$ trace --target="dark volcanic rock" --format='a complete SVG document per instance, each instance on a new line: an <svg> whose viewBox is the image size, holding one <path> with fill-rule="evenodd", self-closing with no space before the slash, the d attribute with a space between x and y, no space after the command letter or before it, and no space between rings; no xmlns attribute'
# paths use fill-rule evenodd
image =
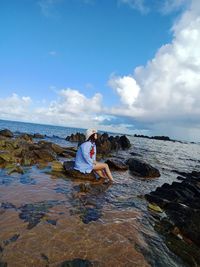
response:
<svg viewBox="0 0 200 267"><path fill-rule="evenodd" d="M104 163L107 163L111 169L124 171L127 170L128 170L128 165L126 165L123 161L116 159L109 159Z"/></svg>
<svg viewBox="0 0 200 267"><path fill-rule="evenodd" d="M33 133L33 138L43 139L45 136L41 134L37 133L35 133L34 135Z"/></svg>
<svg viewBox="0 0 200 267"><path fill-rule="evenodd" d="M131 147L131 145L129 139L124 135L119 138L119 143L122 149L127 149Z"/></svg>
<svg viewBox="0 0 200 267"><path fill-rule="evenodd" d="M140 160L132 158L129 158L126 163L129 167L130 171L135 175L142 177L150 178L159 177L160 175L160 171L150 165Z"/></svg>
<svg viewBox="0 0 200 267"><path fill-rule="evenodd" d="M84 142L86 138L85 139L85 135L83 133L79 133L79 132L75 134L71 134L71 136L67 136L66 139L67 141L74 142L80 142L80 143Z"/></svg>
<svg viewBox="0 0 200 267"><path fill-rule="evenodd" d="M12 132L10 130L6 129L2 130L1 129L0 134L1 136L10 137L10 138L14 136Z"/></svg>
<svg viewBox="0 0 200 267"><path fill-rule="evenodd" d="M169 248L191 266L200 266L200 197L200 172L192 171L194 172L188 173L180 172L186 178L181 182L173 182L170 186L169 184L165 184L158 188L154 191L149 194L145 195L146 199L151 202L156 204L162 208L163 208L167 216L166 218L158 221L156 227L158 231L165 235L167 244ZM175 225L171 229L166 229L166 221L168 224Z"/></svg>

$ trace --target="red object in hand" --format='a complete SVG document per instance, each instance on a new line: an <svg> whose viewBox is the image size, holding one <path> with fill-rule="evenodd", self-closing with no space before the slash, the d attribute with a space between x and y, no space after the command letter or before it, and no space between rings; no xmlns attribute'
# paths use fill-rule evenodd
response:
<svg viewBox="0 0 200 267"><path fill-rule="evenodd" d="M94 151L94 147L93 145L90 151L90 158L92 158L95 152Z"/></svg>

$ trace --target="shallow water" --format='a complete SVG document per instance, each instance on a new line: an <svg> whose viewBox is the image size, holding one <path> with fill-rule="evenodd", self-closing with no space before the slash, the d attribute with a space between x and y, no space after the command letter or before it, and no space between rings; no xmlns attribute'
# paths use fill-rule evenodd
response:
<svg viewBox="0 0 200 267"><path fill-rule="evenodd" d="M160 169L161 177L154 179L143 179L133 176L129 171L121 172L112 172L116 182L112 186L104 185L89 185L87 194L80 187L80 182L75 182L68 178L58 177L48 174L50 167L41 168L35 167L25 169L25 174L13 174L8 176L4 170L0 170L0 262L7 262L8 266L61 266L62 262L77 259L86 260L96 266L157 266L161 267L170 266L186 266L182 261L169 251L164 242L154 229L154 221L152 213L148 211L146 202L142 196L166 182L171 184L178 175L171 170L187 171L200 170L200 144L187 144L130 137L132 145L131 149L127 151L120 151L114 155L120 158L126 159L133 157L142 159ZM63 139L63 132L59 137L59 126L55 138L53 129L47 129L48 135L46 139L66 146L73 145ZM38 127L34 128L30 132L41 132ZM134 157L129 153L135 153Z"/></svg>

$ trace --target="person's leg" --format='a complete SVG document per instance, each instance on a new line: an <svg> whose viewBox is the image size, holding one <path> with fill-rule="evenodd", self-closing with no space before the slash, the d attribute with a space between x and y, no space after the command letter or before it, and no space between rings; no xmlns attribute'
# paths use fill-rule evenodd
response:
<svg viewBox="0 0 200 267"><path fill-rule="evenodd" d="M106 174L110 181L113 181L113 178L109 168L108 164L104 163L96 162L93 168L93 170L97 171L104 170L105 170Z"/></svg>
<svg viewBox="0 0 200 267"><path fill-rule="evenodd" d="M101 177L104 178L108 178L106 174L103 170L95 170L93 169L95 172L96 173Z"/></svg>

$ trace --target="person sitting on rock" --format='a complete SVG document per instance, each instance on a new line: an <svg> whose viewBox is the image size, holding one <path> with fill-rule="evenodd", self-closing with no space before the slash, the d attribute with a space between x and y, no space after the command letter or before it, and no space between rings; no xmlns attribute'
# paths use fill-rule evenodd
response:
<svg viewBox="0 0 200 267"><path fill-rule="evenodd" d="M88 129L86 132L86 141L79 146L76 156L74 169L79 171L82 173L90 173L93 171L97 173L100 177L107 178L112 182L113 182L113 178L109 168L108 164L96 161L96 145L95 143L97 139L97 130L95 129Z"/></svg>

